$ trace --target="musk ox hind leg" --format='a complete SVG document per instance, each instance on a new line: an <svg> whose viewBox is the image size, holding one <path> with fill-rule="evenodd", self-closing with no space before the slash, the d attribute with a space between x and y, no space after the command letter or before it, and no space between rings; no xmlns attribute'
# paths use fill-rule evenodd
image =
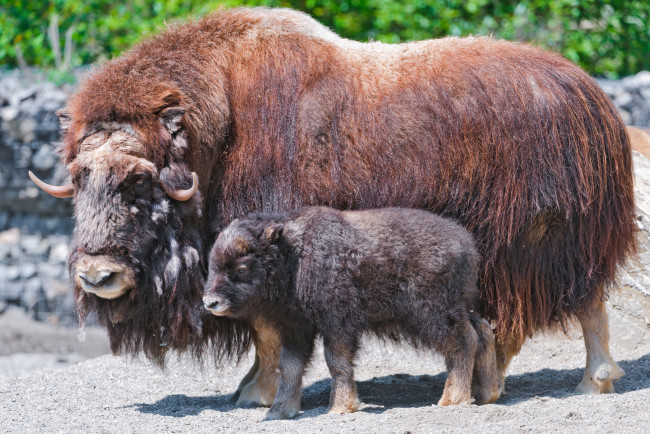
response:
<svg viewBox="0 0 650 434"><path fill-rule="evenodd" d="M497 372L497 366L494 335L490 325L486 320L476 315L471 315L470 320L478 336L478 345L474 362L474 367L472 383L472 396L476 404L480 405L495 402L500 396L499 380Z"/></svg>
<svg viewBox="0 0 650 434"><path fill-rule="evenodd" d="M337 414L351 413L357 411L360 405L355 381L354 380L354 359L358 346L358 339L353 339L348 342L335 342L328 338L324 338L324 350L326 362L332 378L331 383L331 392L328 413Z"/></svg>
<svg viewBox="0 0 650 434"><path fill-rule="evenodd" d="M578 317L581 324L586 348L586 366L584 376L581 382L576 388L576 392L584 394L610 393L614 391L613 383L623 376L624 372L615 362L612 358L609 351L609 341L608 318L604 302L598 301Z"/></svg>
<svg viewBox="0 0 650 434"><path fill-rule="evenodd" d="M253 326L256 332L255 341L256 352L254 365L248 373L242 380L234 397L237 406L242 407L270 406L273 402L280 379L278 372L278 367L280 356L281 342L278 332L264 323L254 321Z"/></svg>
<svg viewBox="0 0 650 434"><path fill-rule="evenodd" d="M505 375L507 368L515 355L519 353L523 344L522 340L516 339L505 342L495 343L495 347L497 364L497 372L498 388L499 395L505 394Z"/></svg>
<svg viewBox="0 0 650 434"><path fill-rule="evenodd" d="M441 406L467 404L471 403L472 378L474 367L474 361L478 346L478 338L477 333L471 325L469 320L461 321L450 319L450 321L455 323L444 347L439 349L444 356L447 369L447 378L442 396L437 404Z"/></svg>
<svg viewBox="0 0 650 434"><path fill-rule="evenodd" d="M282 342L282 349L279 363L280 381L274 401L266 415L265 420L289 419L295 417L299 414L302 394L302 379L306 367L312 355L314 345L315 333L310 335L283 337Z"/></svg>

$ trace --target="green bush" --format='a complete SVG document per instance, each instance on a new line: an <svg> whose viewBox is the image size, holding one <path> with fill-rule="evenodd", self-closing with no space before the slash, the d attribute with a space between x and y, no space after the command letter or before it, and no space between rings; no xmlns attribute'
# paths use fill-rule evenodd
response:
<svg viewBox="0 0 650 434"><path fill-rule="evenodd" d="M30 65L63 69L113 57L168 21L200 16L220 6L233 6L239 4L291 7L307 12L343 36L361 41L372 40L396 42L452 35L490 35L511 40L526 41L560 52L593 74L611 77L631 74L650 67L650 0L523 0L519 1L457 0L403 0L345 0L259 1L213 0L132 0L124 3L111 0L0 0L0 64L15 66L23 62Z"/></svg>

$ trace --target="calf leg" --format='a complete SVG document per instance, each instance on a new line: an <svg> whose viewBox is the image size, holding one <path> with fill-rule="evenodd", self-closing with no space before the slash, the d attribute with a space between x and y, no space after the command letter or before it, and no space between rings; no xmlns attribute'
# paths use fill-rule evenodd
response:
<svg viewBox="0 0 650 434"><path fill-rule="evenodd" d="M264 406L270 406L273 402L280 379L277 369L279 363L281 348L281 344L278 331L264 323L256 322L252 322L256 332L255 344L256 348L255 363L251 369L241 382L235 395L237 400L236 405L241 407Z"/></svg>
<svg viewBox="0 0 650 434"><path fill-rule="evenodd" d="M447 369L447 378L442 396L438 404L442 406L471 403L472 376L474 365L474 360L477 350L478 342L477 333L467 320L457 324L441 351L445 358Z"/></svg>
<svg viewBox="0 0 650 434"><path fill-rule="evenodd" d="M576 389L577 393L610 393L614 391L613 383L624 375L624 371L613 360L609 352L609 341L608 318L605 305L602 301L598 301L583 314L578 317L581 324L586 348L586 366L583 379Z"/></svg>
<svg viewBox="0 0 650 434"><path fill-rule="evenodd" d="M332 342L332 339L324 338L324 346L325 358L332 378L330 400L328 413L334 413L339 414L356 412L360 404L354 379L354 359L358 346L358 339L352 339L347 342Z"/></svg>
<svg viewBox="0 0 650 434"><path fill-rule="evenodd" d="M478 337L478 344L475 358L472 385L472 395L478 405L495 402L500 395L495 348L494 337L490 324L484 319L477 316L470 317L472 325L476 332Z"/></svg>
<svg viewBox="0 0 650 434"><path fill-rule="evenodd" d="M314 340L315 336L310 336L309 338L299 339L295 337L287 338L283 338L282 350L279 363L280 380L276 395L272 405L266 416L265 420L270 420L294 418L299 414L302 392L302 379L307 364L313 351Z"/></svg>

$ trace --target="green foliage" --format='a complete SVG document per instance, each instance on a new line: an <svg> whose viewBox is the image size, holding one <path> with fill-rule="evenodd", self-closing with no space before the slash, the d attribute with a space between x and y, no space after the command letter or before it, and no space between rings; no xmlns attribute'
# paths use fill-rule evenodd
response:
<svg viewBox="0 0 650 434"><path fill-rule="evenodd" d="M220 6L233 6L239 4L290 7L305 11L343 36L361 41L372 40L396 42L452 35L490 35L511 40L531 42L560 52L593 74L609 76L628 75L650 67L650 0L523 0L519 1L459 0L344 0L340 1L322 0L279 1L275 0L240 1L234 0L133 0L126 2L111 0L0 0L0 64L15 66L21 62L21 53L25 64L63 69L113 57L170 21L200 16Z"/></svg>

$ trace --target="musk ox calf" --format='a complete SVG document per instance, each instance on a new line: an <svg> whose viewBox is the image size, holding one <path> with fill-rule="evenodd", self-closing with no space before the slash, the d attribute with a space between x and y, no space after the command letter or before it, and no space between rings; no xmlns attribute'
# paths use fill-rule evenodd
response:
<svg viewBox="0 0 650 434"><path fill-rule="evenodd" d="M232 223L218 237L210 253L209 274L204 299L205 307L216 315L268 323L279 332L282 350L279 364L280 376L279 388L267 417L271 419L296 417L300 409L301 381L306 366L312 354L316 335L320 333L323 338L326 361L332 377L329 412L334 413L355 412L359 405L353 374L354 359L363 332L373 332L379 336L410 340L414 344L437 350L445 359L448 375L439 405L469 403L473 394L478 404L498 399L494 338L488 323L479 317L479 294L477 286L479 257L470 234L455 222L424 211L399 208L342 212L323 207L309 207L297 212L278 214L255 214Z"/></svg>

